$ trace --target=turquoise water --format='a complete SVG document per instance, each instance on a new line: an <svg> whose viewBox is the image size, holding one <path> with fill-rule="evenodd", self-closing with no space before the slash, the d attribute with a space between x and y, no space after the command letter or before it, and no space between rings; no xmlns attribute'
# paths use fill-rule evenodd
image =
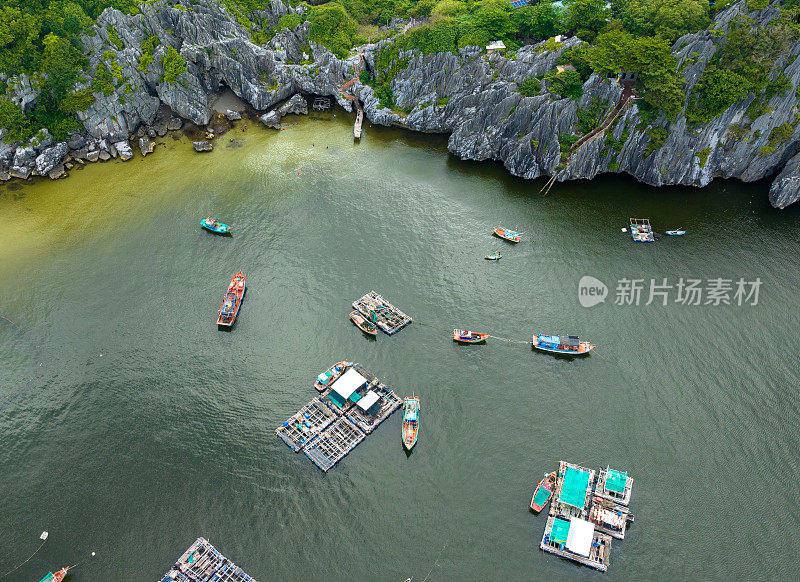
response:
<svg viewBox="0 0 800 582"><path fill-rule="evenodd" d="M282 133L255 127L225 135L210 155L196 155L187 141L167 138L151 158L89 166L64 181L0 188L0 312L26 332L0 321L0 492L1 574L35 551L42 529L51 533L41 552L8 579L37 580L53 568L80 562L70 580L157 580L198 536L203 536L256 579L327 580L468 580L591 579L600 575L539 551L545 518L527 511L536 481L562 459L596 468L610 464L633 475L636 522L613 547L607 579L786 579L794 576L800 523L797 354L800 210L773 211L766 202L767 183L716 182L707 189L652 189L618 177L559 185L543 198L540 184L511 178L498 164L462 162L447 154L445 138L368 127L362 143L354 145L348 119L342 116L293 119ZM274 429L316 394L311 384L319 373L344 357L359 362L400 393L421 396L420 439L410 457L401 448L401 414L395 414L326 475L275 437ZM665 278L762 279L757 306L613 305L617 280ZM577 333L599 347L587 358L571 361L533 352L528 344L490 340L486 345L460 346L450 341L454 326L527 342L532 333ZM415 319L393 337L365 338L348 319L351 302L373 288ZM216 330L216 311L230 277L240 268L247 274L248 293L232 333ZM649 217L657 231L684 225L688 235L637 246L621 230L631 217ZM578 304L577 281L590 274L610 286L607 302L588 309ZM208 214L234 226L232 238L216 237L197 225ZM526 233L515 247L490 235L497 221ZM492 249L504 252L499 263L482 259Z"/></svg>

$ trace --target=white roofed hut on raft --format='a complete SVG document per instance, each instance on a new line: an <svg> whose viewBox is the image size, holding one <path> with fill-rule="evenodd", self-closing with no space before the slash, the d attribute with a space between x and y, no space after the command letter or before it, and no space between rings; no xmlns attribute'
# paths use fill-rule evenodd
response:
<svg viewBox="0 0 800 582"><path fill-rule="evenodd" d="M591 522L575 517L568 519L550 516L545 527L540 547L543 550L580 563L596 569L605 572L608 566L612 539L609 535L596 531L594 526Z"/></svg>

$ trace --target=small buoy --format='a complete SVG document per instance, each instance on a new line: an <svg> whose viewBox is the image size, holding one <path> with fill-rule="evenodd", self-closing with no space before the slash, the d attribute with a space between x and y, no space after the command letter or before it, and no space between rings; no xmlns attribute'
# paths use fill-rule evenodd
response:
<svg viewBox="0 0 800 582"><path fill-rule="evenodd" d="M93 556L95 556L95 552L93 551L91 554L91 556L95 557Z"/></svg>
<svg viewBox="0 0 800 582"><path fill-rule="evenodd" d="M297 174L300 175L300 173L298 170Z"/></svg>
<svg viewBox="0 0 800 582"><path fill-rule="evenodd" d="M40 536L41 541L42 540L46 540L47 539L49 534L48 533L47 531L43 531Z"/></svg>
<svg viewBox="0 0 800 582"><path fill-rule="evenodd" d="M100 357L103 357L103 354L100 354Z"/></svg>

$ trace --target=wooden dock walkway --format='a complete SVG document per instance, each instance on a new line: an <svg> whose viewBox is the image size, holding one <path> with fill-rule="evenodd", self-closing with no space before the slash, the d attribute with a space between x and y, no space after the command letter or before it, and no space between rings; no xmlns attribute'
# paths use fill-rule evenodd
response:
<svg viewBox="0 0 800 582"><path fill-rule="evenodd" d="M198 538L165 575L159 582L205 582L209 581L220 582L256 582L253 578L247 574L224 556L204 538Z"/></svg>
<svg viewBox="0 0 800 582"><path fill-rule="evenodd" d="M394 334L405 326L413 321L411 317L407 315L394 306L374 291L371 291L352 303L352 306L366 317L370 318L373 311L376 316L376 324L381 330L390 335Z"/></svg>

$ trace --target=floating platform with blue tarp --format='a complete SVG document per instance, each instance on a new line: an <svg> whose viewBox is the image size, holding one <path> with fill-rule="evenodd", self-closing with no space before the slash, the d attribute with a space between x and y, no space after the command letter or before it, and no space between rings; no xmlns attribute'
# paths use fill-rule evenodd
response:
<svg viewBox="0 0 800 582"><path fill-rule="evenodd" d="M198 538L172 567L159 582L256 582L253 578L247 574L224 556L204 538Z"/></svg>
<svg viewBox="0 0 800 582"><path fill-rule="evenodd" d="M608 566L612 539L609 535L596 531L594 525L590 522L574 517L567 520L559 517L549 516L540 545L540 549L605 572Z"/></svg>
<svg viewBox="0 0 800 582"><path fill-rule="evenodd" d="M599 496L608 499L625 506L629 504L632 493L633 479L625 472L621 472L608 467L600 470L595 493Z"/></svg>

